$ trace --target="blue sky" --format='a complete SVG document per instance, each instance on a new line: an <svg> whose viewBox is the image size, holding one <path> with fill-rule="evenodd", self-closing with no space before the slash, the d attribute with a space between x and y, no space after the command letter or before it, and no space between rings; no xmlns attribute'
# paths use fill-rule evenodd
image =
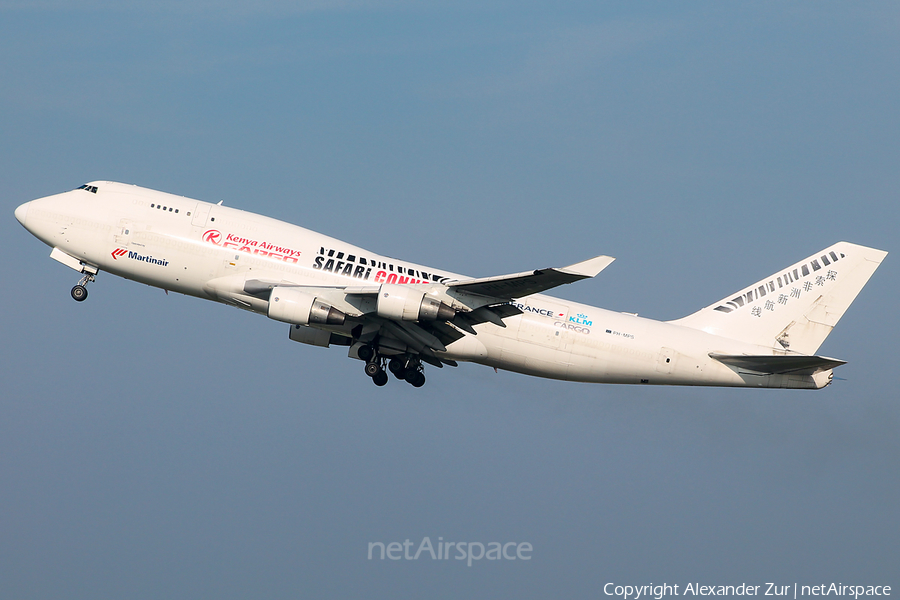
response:
<svg viewBox="0 0 900 600"><path fill-rule="evenodd" d="M11 598L462 597L599 597L604 583L854 583L897 586L899 412L895 382L897 194L900 9L893 3L447 3L375 2L145 3L0 1L0 168L5 176L0 244L12 267L2 325L0 434L0 582ZM425 388L394 384L378 390L341 351L290 343L283 323L101 275L84 305L72 302L67 292L78 278L14 221L15 205L97 179L123 181L275 216L380 252L461 273L485 276L572 263L603 252L618 258L600 277L559 290L562 297L664 320L683 316L841 239L892 252L820 351L849 361L833 385L819 393L578 385L538 380L470 365L430 372ZM528 541L534 546L532 561L475 564L366 560L367 544L426 537L460 541Z"/></svg>

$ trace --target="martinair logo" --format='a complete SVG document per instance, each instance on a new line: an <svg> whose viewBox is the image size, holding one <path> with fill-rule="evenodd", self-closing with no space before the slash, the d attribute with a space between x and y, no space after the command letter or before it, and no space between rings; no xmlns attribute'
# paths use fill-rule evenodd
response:
<svg viewBox="0 0 900 600"><path fill-rule="evenodd" d="M125 257L132 260L135 260L161 266L168 266L169 262L165 259L160 259L149 256L142 255L122 248L116 248L110 253L114 260L117 260L121 257Z"/></svg>
<svg viewBox="0 0 900 600"><path fill-rule="evenodd" d="M286 247L273 244L266 241L240 237L230 233L223 235L219 230L211 229L204 232L201 237L202 241L226 248L232 249L264 257L297 264L301 251Z"/></svg>

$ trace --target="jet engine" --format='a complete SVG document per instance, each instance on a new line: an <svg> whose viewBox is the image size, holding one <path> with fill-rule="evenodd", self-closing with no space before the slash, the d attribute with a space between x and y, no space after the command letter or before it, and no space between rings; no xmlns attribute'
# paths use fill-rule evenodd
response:
<svg viewBox="0 0 900 600"><path fill-rule="evenodd" d="M406 286L398 284L381 284L377 300L377 314L382 317L390 319L410 321L429 320L439 320L444 321L452 319L455 315L455 311L446 304L434 298L426 296L425 292Z"/></svg>
<svg viewBox="0 0 900 600"><path fill-rule="evenodd" d="M272 319L293 324L307 325L311 324L334 325L343 325L346 315L341 311L311 295L296 288L286 287L274 287L271 291L268 306L267 316Z"/></svg>
<svg viewBox="0 0 900 600"><path fill-rule="evenodd" d="M324 347L329 347L330 345L345 346L351 346L353 342L351 338L308 326L298 325L292 325L290 329L289 338L294 341L315 346Z"/></svg>

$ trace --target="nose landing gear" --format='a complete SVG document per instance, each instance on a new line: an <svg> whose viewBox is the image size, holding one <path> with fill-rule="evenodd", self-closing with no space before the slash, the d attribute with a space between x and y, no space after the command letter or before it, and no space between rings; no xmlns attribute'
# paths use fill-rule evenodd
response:
<svg viewBox="0 0 900 600"><path fill-rule="evenodd" d="M79 283L74 286L71 291L71 295L74 300L78 302L82 302L88 297L87 283L95 281L95 274L89 272L85 272Z"/></svg>

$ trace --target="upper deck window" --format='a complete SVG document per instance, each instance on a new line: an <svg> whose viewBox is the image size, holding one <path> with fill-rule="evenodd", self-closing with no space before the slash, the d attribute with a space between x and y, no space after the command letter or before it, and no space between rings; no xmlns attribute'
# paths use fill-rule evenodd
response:
<svg viewBox="0 0 900 600"><path fill-rule="evenodd" d="M98 190L98 186L93 186L86 184L85 184L76 189L78 189L85 190L96 194Z"/></svg>

